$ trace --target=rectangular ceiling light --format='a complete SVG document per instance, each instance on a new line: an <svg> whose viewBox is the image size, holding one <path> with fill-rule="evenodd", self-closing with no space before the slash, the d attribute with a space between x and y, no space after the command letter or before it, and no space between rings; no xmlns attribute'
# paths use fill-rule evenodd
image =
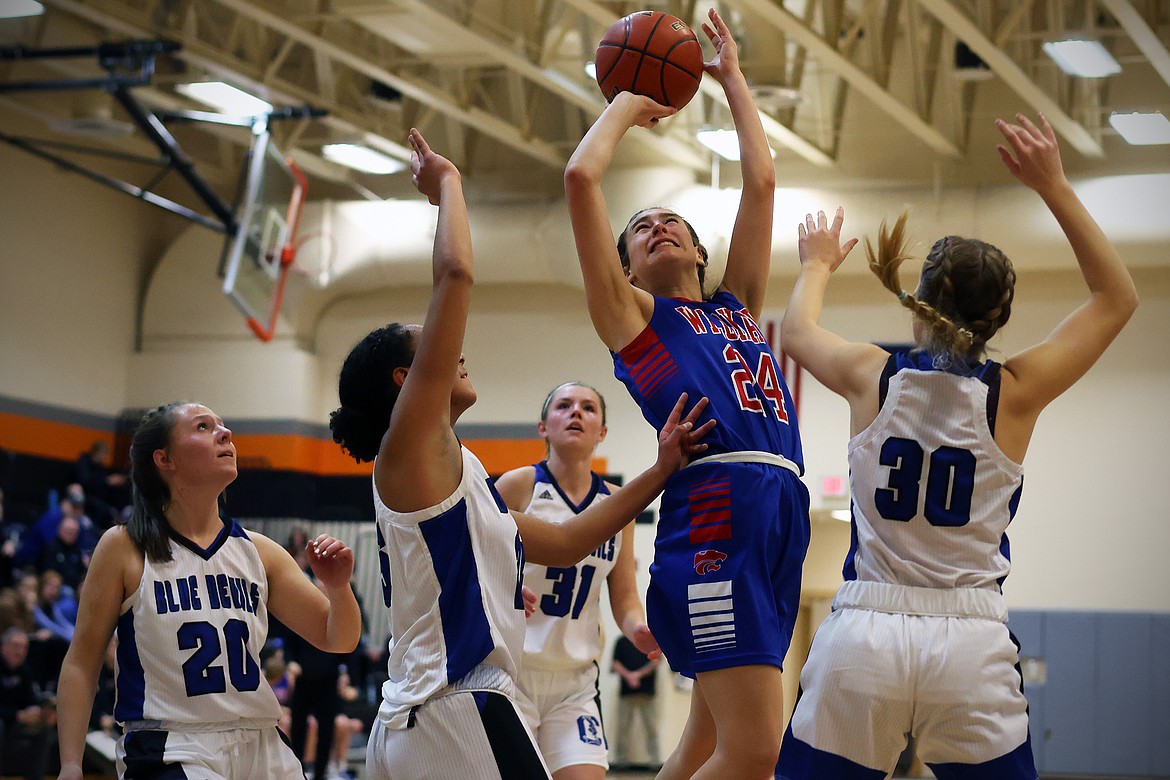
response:
<svg viewBox="0 0 1170 780"><path fill-rule="evenodd" d="M1111 125L1130 145L1149 145L1170 144L1170 120L1159 111L1149 113L1125 113L1113 112L1108 119Z"/></svg>
<svg viewBox="0 0 1170 780"><path fill-rule="evenodd" d="M273 105L265 101L226 83L215 81L180 84L175 87L177 91L200 102L213 107L222 113L237 116L257 116L269 113L273 110Z"/></svg>
<svg viewBox="0 0 1170 780"><path fill-rule="evenodd" d="M362 145L345 143L326 144L322 149L322 153L325 158L333 162L367 173L382 175L398 173L406 168L407 164L403 161L386 155Z"/></svg>
<svg viewBox="0 0 1170 780"><path fill-rule="evenodd" d="M0 3L0 19L28 17L40 15L44 13L44 6L35 0L7 0L4 2Z"/></svg>
<svg viewBox="0 0 1170 780"><path fill-rule="evenodd" d="M737 131L728 129L702 129L696 132L696 137L698 141L709 149L725 159L732 161L740 161L740 149ZM769 146L769 151L772 157L775 158L775 150Z"/></svg>
<svg viewBox="0 0 1170 780"><path fill-rule="evenodd" d="M1121 72L1120 65L1098 40L1071 39L1054 42L1044 42L1043 49L1066 74L1087 78L1100 78Z"/></svg>
<svg viewBox="0 0 1170 780"><path fill-rule="evenodd" d="M717 154L727 160L736 161L740 160L740 151L737 133L733 130L721 129L705 129L697 131L696 136L698 141Z"/></svg>

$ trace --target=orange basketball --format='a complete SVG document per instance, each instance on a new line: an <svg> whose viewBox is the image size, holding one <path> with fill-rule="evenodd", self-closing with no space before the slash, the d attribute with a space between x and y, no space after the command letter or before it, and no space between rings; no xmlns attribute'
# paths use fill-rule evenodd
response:
<svg viewBox="0 0 1170 780"><path fill-rule="evenodd" d="M597 81L607 101L611 101L619 92L628 91L647 96L664 105L681 108L691 100L697 91L703 72L703 57L700 44L691 28L675 16L656 11L638 11L620 19L611 26L598 45L595 60Z"/></svg>

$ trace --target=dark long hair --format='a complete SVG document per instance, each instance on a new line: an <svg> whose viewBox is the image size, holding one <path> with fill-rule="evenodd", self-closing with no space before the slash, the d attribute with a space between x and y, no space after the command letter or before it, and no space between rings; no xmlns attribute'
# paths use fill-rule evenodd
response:
<svg viewBox="0 0 1170 780"><path fill-rule="evenodd" d="M341 406L331 413L329 425L334 440L358 463L372 461L378 453L382 439L388 429L391 414L401 388L393 381L394 369L411 366L414 355L414 344L411 331L404 324L392 323L370 333L353 348L345 360L339 376L338 393Z"/></svg>
<svg viewBox="0 0 1170 780"><path fill-rule="evenodd" d="M660 207L650 207L639 210L629 220L617 240L617 249L623 270L629 272L630 262L628 251L627 235L637 218L648 211L667 211L678 216L686 227L698 251L703 262L697 266L698 280L702 291L705 281L705 273L709 260L709 254L706 247L702 245L696 231L689 221L671 210Z"/></svg>
<svg viewBox="0 0 1170 780"><path fill-rule="evenodd" d="M169 487L162 478L154 461L154 451L168 448L175 423L175 410L190 402L176 401L158 407L146 413L133 434L130 450L132 493L132 512L127 523L128 534L137 547L153 562L169 562L172 558L170 547L169 528L165 515L171 496Z"/></svg>

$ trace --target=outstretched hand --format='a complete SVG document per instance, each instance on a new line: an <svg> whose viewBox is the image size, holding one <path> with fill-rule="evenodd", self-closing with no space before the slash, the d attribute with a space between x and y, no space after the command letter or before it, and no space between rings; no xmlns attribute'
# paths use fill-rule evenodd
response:
<svg viewBox="0 0 1170 780"><path fill-rule="evenodd" d="M460 176L459 171L450 160L432 151L419 130L412 127L407 138L412 150L410 162L412 174L411 183L427 198L431 205L439 205L442 181L448 176Z"/></svg>
<svg viewBox="0 0 1170 780"><path fill-rule="evenodd" d="M739 71L738 50L737 45L726 24L715 8L711 8L708 13L711 24L704 22L701 29L709 38L717 55L709 62L704 63L704 71L722 83L724 76Z"/></svg>
<svg viewBox="0 0 1170 780"><path fill-rule="evenodd" d="M334 590L349 586L354 567L354 554L352 549L342 541L326 534L322 534L307 543L306 548L310 566L317 580L327 589Z"/></svg>
<svg viewBox="0 0 1170 780"><path fill-rule="evenodd" d="M824 211L818 211L815 220L811 213L807 214L804 222L798 225L798 247L801 266L817 263L825 264L830 272L837 269L858 242L858 238L853 238L842 244L840 238L844 215L843 207L838 207L831 225Z"/></svg>
<svg viewBox="0 0 1170 780"><path fill-rule="evenodd" d="M694 426L709 402L706 396L697 401L684 418L683 413L688 396L684 391L680 396L659 433L659 451L658 464L669 469L671 473L687 465L691 457L707 450L707 444L700 442L717 423L713 418L697 427Z"/></svg>
<svg viewBox="0 0 1170 780"><path fill-rule="evenodd" d="M1011 148L1001 144L997 144L997 150L1006 167L1017 180L1042 195L1067 181L1063 169L1055 133L1042 113L1038 115L1038 126L1021 112L1015 116L1019 124L1013 124L997 118L995 124Z"/></svg>

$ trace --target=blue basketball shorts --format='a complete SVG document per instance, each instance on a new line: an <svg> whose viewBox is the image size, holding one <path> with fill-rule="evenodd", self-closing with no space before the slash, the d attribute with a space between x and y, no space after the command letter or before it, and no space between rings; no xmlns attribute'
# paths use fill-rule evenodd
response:
<svg viewBox="0 0 1170 780"><path fill-rule="evenodd" d="M800 597L802 567L809 541L809 499L807 489L796 474L778 465L750 462L693 464L670 477L662 498L647 603L648 623L672 669L690 678L703 671L757 664L782 666L792 635Z"/></svg>

